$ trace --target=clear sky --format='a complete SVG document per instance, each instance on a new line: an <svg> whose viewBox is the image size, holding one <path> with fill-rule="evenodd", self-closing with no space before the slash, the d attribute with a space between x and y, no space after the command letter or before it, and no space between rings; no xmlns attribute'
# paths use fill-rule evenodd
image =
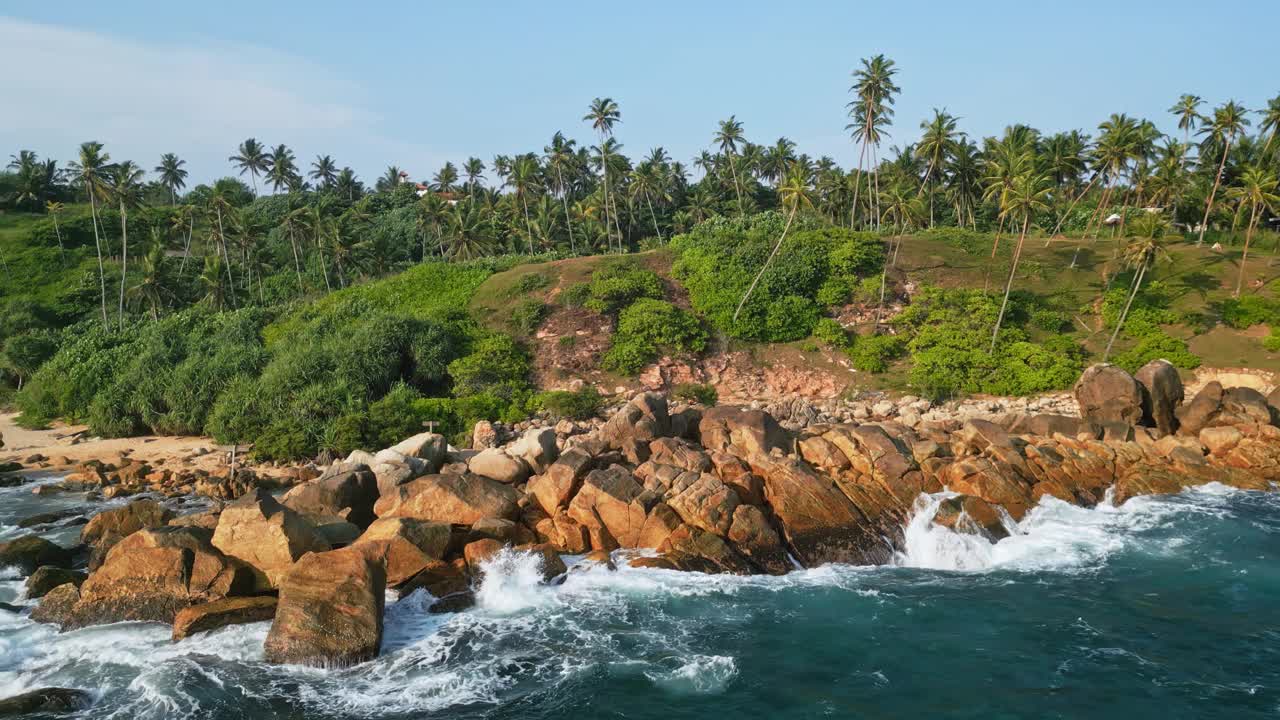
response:
<svg viewBox="0 0 1280 720"><path fill-rule="evenodd" d="M658 144L686 163L710 142L718 120L736 115L754 142L770 143L783 134L812 156L830 155L848 167L856 158L844 129L850 72L861 58L883 52L898 63L902 90L891 143L911 142L933 106L961 116L961 128L974 137L998 133L1007 123L1024 122L1048 132L1093 127L1113 111L1149 118L1168 131L1175 130L1167 109L1182 92L1196 93L1212 104L1234 98L1254 110L1280 92L1276 35L1280 30L1280 0L1247 0L1226 4L1172 0L925 2L540 2L242 2L63 2L8 0L0 7L0 97L0 158L25 147L66 162L83 139L103 140L112 156L152 167L162 152L186 157L195 182L229 173L226 158L245 137L290 145L304 168L317 153L328 153L369 181L394 162L421 180L446 161L541 149L557 129L584 142L593 136L581 118L593 96L613 96L624 118L616 136L634 158Z"/></svg>

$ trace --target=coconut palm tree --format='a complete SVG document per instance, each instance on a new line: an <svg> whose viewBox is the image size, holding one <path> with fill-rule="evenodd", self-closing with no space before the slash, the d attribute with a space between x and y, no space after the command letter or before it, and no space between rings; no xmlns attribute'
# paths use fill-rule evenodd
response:
<svg viewBox="0 0 1280 720"><path fill-rule="evenodd" d="M808 177L802 166L797 163L792 165L785 180L779 187L780 200L783 207L788 210L788 216L782 232L770 254L758 272L735 310L733 321L736 322L743 308L749 299L761 278L777 254L785 239L798 211L802 207L813 209L813 200L808 181Z"/></svg>
<svg viewBox="0 0 1280 720"><path fill-rule="evenodd" d="M160 311L165 303L165 297L171 293L168 263L159 229L152 227L152 243L142 261L142 272L138 283L128 289L128 295L147 305L153 321L158 320Z"/></svg>
<svg viewBox="0 0 1280 720"><path fill-rule="evenodd" d="M999 314L993 332L990 353L994 353L1000 328L1005 315L1012 284L1016 274L1028 230L1035 213L1049 209L1048 201L1052 193L1050 181L1045 175L1029 171L1017 177L1003 197L1001 213L1015 222L1021 219L1021 229L1018 242L1014 252Z"/></svg>
<svg viewBox="0 0 1280 720"><path fill-rule="evenodd" d="M927 163L925 172L921 180L918 195L922 195L926 189L935 186L943 173L945 160L949 156L958 140L964 137L964 133L958 131L957 126L958 119L943 110L935 109L933 119L920 122L923 133L920 143L915 148L916 158ZM934 225L934 193L931 189L929 196L929 227Z"/></svg>
<svg viewBox="0 0 1280 720"><path fill-rule="evenodd" d="M946 175L946 195L949 202L954 206L957 224L963 227L966 223L965 218L968 217L968 224L976 227L976 219L973 211L979 201L981 194L981 166L977 144L962 138L954 146L948 164Z"/></svg>
<svg viewBox="0 0 1280 720"><path fill-rule="evenodd" d="M486 168L484 163L479 157L469 157L463 166L463 171L467 179L466 182L470 198L474 201L475 196L474 192L477 187L482 186L482 182Z"/></svg>
<svg viewBox="0 0 1280 720"><path fill-rule="evenodd" d="M56 201L46 201L45 206L47 215L52 219L55 229L55 233L59 247L60 258L64 257L64 245L61 237L58 217L64 209L63 203Z"/></svg>
<svg viewBox="0 0 1280 720"><path fill-rule="evenodd" d="M1233 296L1239 298L1243 287L1249 250L1260 216L1260 211L1266 210L1273 212L1280 206L1280 197L1277 193L1278 180L1274 172L1258 166L1252 166L1245 169L1240 176L1238 186L1230 189L1227 193L1229 198L1239 201L1242 207L1247 206L1250 210L1250 219L1247 227L1245 243L1240 263L1237 283Z"/></svg>
<svg viewBox="0 0 1280 720"><path fill-rule="evenodd" d="M185 161L179 158L173 153L167 153L161 156L160 163L153 169L158 175L158 180L161 185L170 191L171 197L171 205L176 205L176 192L185 187L185 180L189 173L184 167Z"/></svg>
<svg viewBox="0 0 1280 720"><path fill-rule="evenodd" d="M119 210L122 234L122 258L119 303L119 321L122 328L124 324L124 308L128 271L128 209L140 206L142 199L142 181L144 174L143 170L131 161L125 161L114 166L109 178L109 191Z"/></svg>
<svg viewBox="0 0 1280 720"><path fill-rule="evenodd" d="M534 253L533 244L533 232L528 207L528 198L531 193L535 192L540 171L536 156L528 154L518 156L514 159L510 173L507 178L506 184L514 189L517 200L521 205L525 221L528 244L530 253Z"/></svg>
<svg viewBox="0 0 1280 720"><path fill-rule="evenodd" d="M337 180L338 173L335 161L327 154L322 156L318 155L311 165L311 171L307 174L310 178L318 183L320 187L327 190L332 188Z"/></svg>
<svg viewBox="0 0 1280 720"><path fill-rule="evenodd" d="M566 171L571 177L576 167L576 155L574 151L575 141L564 136L561 132L557 131L554 135L549 145L544 147L544 161L546 168L554 173L554 190L561 198L564 214L565 224L568 232L571 248L571 253L576 254L576 245L573 234L573 224L570 217L568 196L570 188L565 179Z"/></svg>
<svg viewBox="0 0 1280 720"><path fill-rule="evenodd" d="M1261 156L1265 161L1272 144L1280 130L1280 95L1269 100L1266 108L1257 112L1263 117L1259 124L1259 133L1268 135Z"/></svg>
<svg viewBox="0 0 1280 720"><path fill-rule="evenodd" d="M1114 343L1122 329L1134 299L1139 292L1147 270L1162 255L1167 255L1164 245L1164 236L1169 227L1168 221L1161 214L1149 213L1135 220L1132 227L1135 237L1126 248L1124 256L1125 264L1136 271L1129 296L1103 354L1103 363L1108 360Z"/></svg>
<svg viewBox="0 0 1280 720"><path fill-rule="evenodd" d="M240 170L239 174L243 176L246 172L250 174L253 183L254 193L257 194L256 178L261 173L266 173L271 166L269 157L264 146L254 138L249 138L241 143L236 154L229 157L229 161Z"/></svg>
<svg viewBox="0 0 1280 720"><path fill-rule="evenodd" d="M1229 101L1222 107L1215 109L1212 122L1203 128L1200 133L1209 136L1205 139L1222 143L1223 151L1210 194L1207 199L1205 211L1199 231L1197 245L1202 245L1208 221L1225 169L1227 158L1234 140L1249 124L1245 109L1233 101Z"/></svg>
<svg viewBox="0 0 1280 720"><path fill-rule="evenodd" d="M268 176L274 192L279 193L282 188L293 188L297 183L299 176L294 154L286 145L282 143L275 147L270 156Z"/></svg>
<svg viewBox="0 0 1280 720"><path fill-rule="evenodd" d="M447 224L446 235L448 257L461 260L470 260L487 254L492 246L491 223L489 215L483 212L480 206L468 200L454 205Z"/></svg>
<svg viewBox="0 0 1280 720"><path fill-rule="evenodd" d="M195 212L195 206L188 204L183 204L172 216L171 229L180 233L185 232L185 240L183 254L178 271L179 278L183 276L185 266L190 255L191 242L194 228Z"/></svg>
<svg viewBox="0 0 1280 720"><path fill-rule="evenodd" d="M1197 125L1204 120L1198 109L1203 102L1199 96L1192 94L1183 94L1168 111L1178 117L1178 128L1184 132L1184 142L1189 143L1190 134L1195 130Z"/></svg>
<svg viewBox="0 0 1280 720"><path fill-rule="evenodd" d="M665 189L660 172L659 166L651 162L644 162L632 171L629 191L633 200L645 202L650 214L655 234L659 242L663 242L663 236L658 224L653 204L654 197L660 200L670 200L670 196Z"/></svg>
<svg viewBox="0 0 1280 720"><path fill-rule="evenodd" d="M427 243L427 228L431 229L438 245L441 257L445 255L443 240L442 226L448 221L450 206L441 196L435 193L427 193L420 198L417 204L415 224L420 234L422 245L422 255L424 262L428 256Z"/></svg>
<svg viewBox="0 0 1280 720"><path fill-rule="evenodd" d="M346 198L348 202L354 202L355 198L364 192L362 184L354 173L350 167L344 167L338 174L334 183L334 189L337 195Z"/></svg>
<svg viewBox="0 0 1280 720"><path fill-rule="evenodd" d="M376 181L375 186L376 191L381 192L389 192L395 189L396 186L402 182L403 171L397 165L390 165L385 171L383 175Z"/></svg>
<svg viewBox="0 0 1280 720"><path fill-rule="evenodd" d="M713 141L719 145L721 151L726 157L734 183L740 218L743 213L743 204L741 184L738 175L736 163L736 156L738 144L744 142L743 124L731 115L729 119L720 121L718 129L714 136Z"/></svg>
<svg viewBox="0 0 1280 720"><path fill-rule="evenodd" d="M879 208L874 205L874 199L879 193L877 151L883 138L889 135L883 130L891 122L896 93L901 90L892 80L897 71L893 61L881 54L862 60L862 67L853 72L854 83L850 90L855 97L848 105L852 121L845 129L852 131L854 141L862 145L857 172L860 179L865 164L871 169L871 176L868 180L868 197L873 198L872 217L879 217ZM853 204L856 213L859 182L855 182Z"/></svg>
<svg viewBox="0 0 1280 720"><path fill-rule="evenodd" d="M203 289L204 293L201 301L209 305L216 311L222 311L226 306L229 298L234 298L234 292L226 280L223 271L223 261L217 254L205 256L202 273L198 279Z"/></svg>
<svg viewBox="0 0 1280 720"><path fill-rule="evenodd" d="M110 163L110 155L104 152L102 142L90 141L81 144L77 161L68 164L85 190L91 206L91 218L93 227L100 282L100 300L101 312L104 325L108 323L106 304L105 270L103 259L103 240L100 236L96 206L97 200L106 195L106 176Z"/></svg>
<svg viewBox="0 0 1280 720"><path fill-rule="evenodd" d="M607 148L606 141L612 137L615 126L621 122L620 110L617 103L608 97L597 97L592 100L587 114L583 116L583 121L589 122L600 138L600 145L601 155L605 157ZM607 158L601 164L605 218L604 218L606 241L609 236L609 170ZM621 250L622 237L619 231L619 249Z"/></svg>

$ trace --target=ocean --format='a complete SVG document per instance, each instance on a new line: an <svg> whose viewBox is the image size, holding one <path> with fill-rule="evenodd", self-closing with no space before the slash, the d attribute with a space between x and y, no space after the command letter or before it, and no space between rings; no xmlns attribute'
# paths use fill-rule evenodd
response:
<svg viewBox="0 0 1280 720"><path fill-rule="evenodd" d="M1280 706L1280 496L1210 485L1173 496L1147 497L1086 510L1047 498L997 544L930 525L939 497L923 497L892 567L823 566L778 577L717 576L633 568L576 570L559 586L542 585L535 558L503 553L488 566L475 609L452 615L429 615L424 593L388 601L383 654L367 664L340 670L272 666L261 662L268 623L238 626L171 644L167 625L119 624L63 633L0 609L0 698L48 685L88 689L97 701L79 717L128 719L339 718L1011 718L1277 718ZM34 497L29 487L0 490L0 540L16 537L15 519L53 507L74 507L78 496ZM0 600L23 604L22 582L8 569L0 580ZM46 533L69 545L79 528L63 528Z"/></svg>

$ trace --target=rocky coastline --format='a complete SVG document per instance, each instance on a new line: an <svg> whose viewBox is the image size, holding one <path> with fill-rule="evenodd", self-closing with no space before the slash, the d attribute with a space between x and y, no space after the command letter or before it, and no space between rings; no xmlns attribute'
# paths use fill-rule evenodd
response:
<svg viewBox="0 0 1280 720"><path fill-rule="evenodd" d="M1070 396L1051 398L1009 412L993 401L968 414L947 413L918 398L824 409L797 402L709 407L672 404L661 393L640 393L594 423L535 423L520 427L477 425L474 450L456 451L439 434L423 433L375 453L359 451L328 466L193 474L128 461L81 463L60 486L141 497L88 518L75 548L62 547L31 534L0 544L0 562L27 575L28 598L41 598L30 617L68 629L124 620L171 623L175 640L235 623L273 621L264 649L268 662L344 667L378 656L386 592L424 589L436 598L432 613L467 608L489 562L502 553L537 553L549 584L571 571L563 560L713 573L780 574L825 563L882 564L892 561L921 494L951 491L932 522L997 541L1045 495L1085 507L1214 482L1249 490L1274 490L1280 482L1280 394L1209 382L1189 399L1173 366L1156 360L1132 376L1114 365L1086 369ZM196 495L208 506L181 515L159 500ZM42 457L25 459L27 466L54 465Z"/></svg>

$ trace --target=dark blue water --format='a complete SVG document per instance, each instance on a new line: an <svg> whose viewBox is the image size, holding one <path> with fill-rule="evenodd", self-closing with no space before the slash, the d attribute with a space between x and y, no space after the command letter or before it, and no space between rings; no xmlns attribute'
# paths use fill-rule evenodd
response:
<svg viewBox="0 0 1280 720"><path fill-rule="evenodd" d="M994 545L929 526L927 508L908 531L908 548L896 568L825 567L778 578L733 578L630 569L576 573L560 588L539 587L533 560L506 556L491 566L478 609L449 617L427 616L422 595L388 604L386 647L379 660L344 672L272 667L259 662L267 624L233 628L170 645L166 626L120 625L63 634L0 610L0 696L47 684L92 688L100 698L86 717L149 718L764 718L1206 718L1276 718L1280 704L1280 495L1240 492L1212 486L1173 497L1137 499L1120 508L1079 509L1051 500L1021 522L1020 534Z"/></svg>

